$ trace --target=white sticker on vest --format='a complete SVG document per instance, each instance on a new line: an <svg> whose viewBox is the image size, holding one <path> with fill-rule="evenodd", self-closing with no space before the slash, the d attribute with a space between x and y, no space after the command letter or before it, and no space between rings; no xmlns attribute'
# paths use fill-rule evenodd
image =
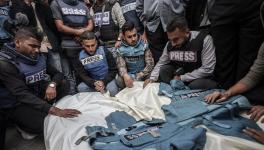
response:
<svg viewBox="0 0 264 150"><path fill-rule="evenodd" d="M85 65L96 62L103 60L103 55L96 55L88 57L87 57L81 60L82 64Z"/></svg>
<svg viewBox="0 0 264 150"><path fill-rule="evenodd" d="M46 75L46 69L45 69L41 71L32 75L26 76L26 84L31 84L42 80L45 79Z"/></svg>
<svg viewBox="0 0 264 150"><path fill-rule="evenodd" d="M78 9L68 8L62 8L62 11L63 15L82 15L82 16L86 15L86 10L82 9Z"/></svg>
<svg viewBox="0 0 264 150"><path fill-rule="evenodd" d="M180 95L181 99L188 99L186 98L190 99L189 98L199 97L201 92L196 92L198 93L191 93Z"/></svg>
<svg viewBox="0 0 264 150"><path fill-rule="evenodd" d="M0 9L0 15L7 16L8 16L8 11L4 9Z"/></svg>
<svg viewBox="0 0 264 150"><path fill-rule="evenodd" d="M189 62L197 62L197 52L193 51L173 51L169 52L169 54L170 60L174 61Z"/></svg>
<svg viewBox="0 0 264 150"><path fill-rule="evenodd" d="M100 24L103 25L109 25L110 23L110 12L108 11L109 12L104 12L103 17L102 14L103 13L96 13L94 16L95 26L99 26ZM101 19L102 18L102 21Z"/></svg>
<svg viewBox="0 0 264 150"><path fill-rule="evenodd" d="M136 2L135 2L133 3L132 3L122 6L122 10L123 14L136 9Z"/></svg>

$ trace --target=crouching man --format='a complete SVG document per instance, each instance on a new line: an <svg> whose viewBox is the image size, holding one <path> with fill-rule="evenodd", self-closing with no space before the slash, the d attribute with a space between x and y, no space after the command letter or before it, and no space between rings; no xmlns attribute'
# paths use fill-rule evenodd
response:
<svg viewBox="0 0 264 150"><path fill-rule="evenodd" d="M117 83L120 88L129 87L129 88L133 87L133 84L134 80L141 81L143 81L150 76L150 74L154 67L154 60L152 56L152 54L150 50L144 42L140 39L137 31L136 28L132 22L127 22L123 25L122 29L123 37L124 38L120 47L117 51L117 64L119 71L119 76L117 79Z"/></svg>
<svg viewBox="0 0 264 150"><path fill-rule="evenodd" d="M42 37L38 33L31 29L25 28L26 29L21 29L17 32L13 43L8 43L4 45L0 53L0 149L4 149L5 137L6 124L8 120L12 120L19 128L24 133L39 134L43 132L43 125L45 116L49 114L61 117L75 117L81 113L77 110L71 109L60 109L51 105L52 102L59 99L67 94L67 86L63 79L63 74L59 72L51 66L45 65L47 64L45 55L39 52Z"/></svg>
<svg viewBox="0 0 264 150"><path fill-rule="evenodd" d="M146 80L144 86L151 82L157 81L159 77L161 82L169 83L173 79L181 80L192 89L199 89L216 88L217 84L212 80L211 80L216 62L215 53L215 49L212 38L206 31L199 31L201 32L193 31L189 31L186 21L177 19L172 21L167 27L167 33L169 41L164 49L163 53L151 74L150 78Z"/></svg>
<svg viewBox="0 0 264 150"><path fill-rule="evenodd" d="M115 77L117 73L116 61L115 61L111 52L107 50L107 48L103 46L99 46L96 37L94 33L89 31L86 31L81 34L80 39L82 45L84 49L80 52L79 56L79 60L76 63L77 68L75 68L77 72L77 73L82 81L83 82L78 85L78 91L81 92L99 92L104 93L106 89L107 90L109 91L111 96L113 96L118 93L118 88L116 84Z"/></svg>

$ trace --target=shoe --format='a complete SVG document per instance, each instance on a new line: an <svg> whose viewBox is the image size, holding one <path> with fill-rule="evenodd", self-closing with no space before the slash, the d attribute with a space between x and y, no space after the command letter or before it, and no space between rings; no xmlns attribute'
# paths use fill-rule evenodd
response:
<svg viewBox="0 0 264 150"><path fill-rule="evenodd" d="M23 139L27 140L31 140L38 136L37 134L32 134L27 132L23 130L17 126L16 128L17 130L21 135Z"/></svg>

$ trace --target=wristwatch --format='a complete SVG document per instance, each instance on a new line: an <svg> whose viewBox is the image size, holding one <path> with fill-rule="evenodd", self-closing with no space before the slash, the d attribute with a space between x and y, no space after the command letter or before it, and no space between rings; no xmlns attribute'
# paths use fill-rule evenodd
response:
<svg viewBox="0 0 264 150"><path fill-rule="evenodd" d="M122 38L118 37L117 41L121 41L121 39Z"/></svg>
<svg viewBox="0 0 264 150"><path fill-rule="evenodd" d="M48 86L52 88L55 88L56 87L56 83L53 82L48 85Z"/></svg>

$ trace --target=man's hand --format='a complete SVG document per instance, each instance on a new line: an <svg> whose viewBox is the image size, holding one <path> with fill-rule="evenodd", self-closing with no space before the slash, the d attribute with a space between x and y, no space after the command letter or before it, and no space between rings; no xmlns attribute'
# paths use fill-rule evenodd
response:
<svg viewBox="0 0 264 150"><path fill-rule="evenodd" d="M94 83L95 89L95 90L103 94L104 92L105 86L103 82L104 81L97 81Z"/></svg>
<svg viewBox="0 0 264 150"><path fill-rule="evenodd" d="M132 77L131 77L127 74L126 74L122 77L124 78L124 82L126 86L126 87L131 88L133 87L133 83L134 81Z"/></svg>
<svg viewBox="0 0 264 150"><path fill-rule="evenodd" d="M119 48L121 45L121 41L116 41L115 46L115 48Z"/></svg>
<svg viewBox="0 0 264 150"><path fill-rule="evenodd" d="M243 130L243 132L250 136L251 137L252 137L261 143L264 144L264 132L262 131L258 131L254 129L250 128L247 128Z"/></svg>
<svg viewBox="0 0 264 150"><path fill-rule="evenodd" d="M259 106L253 106L249 112L248 114L251 114L250 119L252 119L257 122L264 114L264 106L257 105ZM261 123L264 123L264 117L261 121Z"/></svg>
<svg viewBox="0 0 264 150"><path fill-rule="evenodd" d="M27 15L23 13L19 12L20 13L16 13L15 18L17 25L22 26L26 26L30 23L29 22Z"/></svg>
<svg viewBox="0 0 264 150"><path fill-rule="evenodd" d="M181 80L181 77L177 75L175 75L174 78L176 80Z"/></svg>
<svg viewBox="0 0 264 150"><path fill-rule="evenodd" d="M50 87L48 86L46 90L45 96L44 99L46 99L47 101L54 100L52 99L56 98L57 94L56 89L56 87Z"/></svg>
<svg viewBox="0 0 264 150"><path fill-rule="evenodd" d="M87 30L85 28L84 28L77 29L77 33L76 31L77 36L79 36L84 32Z"/></svg>
<svg viewBox="0 0 264 150"><path fill-rule="evenodd" d="M150 83L151 83L155 82L151 79L147 79L144 81L143 88L144 88Z"/></svg>
<svg viewBox="0 0 264 150"><path fill-rule="evenodd" d="M140 72L136 74L136 79L137 81L141 80L144 76L144 73L142 72Z"/></svg>
<svg viewBox="0 0 264 150"><path fill-rule="evenodd" d="M222 102L228 99L231 95L232 94L228 91L224 92L215 92L206 96L205 98L205 102L211 104L209 103L213 103L218 102L216 103Z"/></svg>
<svg viewBox="0 0 264 150"><path fill-rule="evenodd" d="M79 114L81 114L81 112L75 109L60 109L56 107L52 106L49 110L49 114L65 118L71 118L78 117Z"/></svg>
<svg viewBox="0 0 264 150"><path fill-rule="evenodd" d="M141 36L141 40L145 41L143 42L146 43L147 43L147 36L145 30L144 32Z"/></svg>

